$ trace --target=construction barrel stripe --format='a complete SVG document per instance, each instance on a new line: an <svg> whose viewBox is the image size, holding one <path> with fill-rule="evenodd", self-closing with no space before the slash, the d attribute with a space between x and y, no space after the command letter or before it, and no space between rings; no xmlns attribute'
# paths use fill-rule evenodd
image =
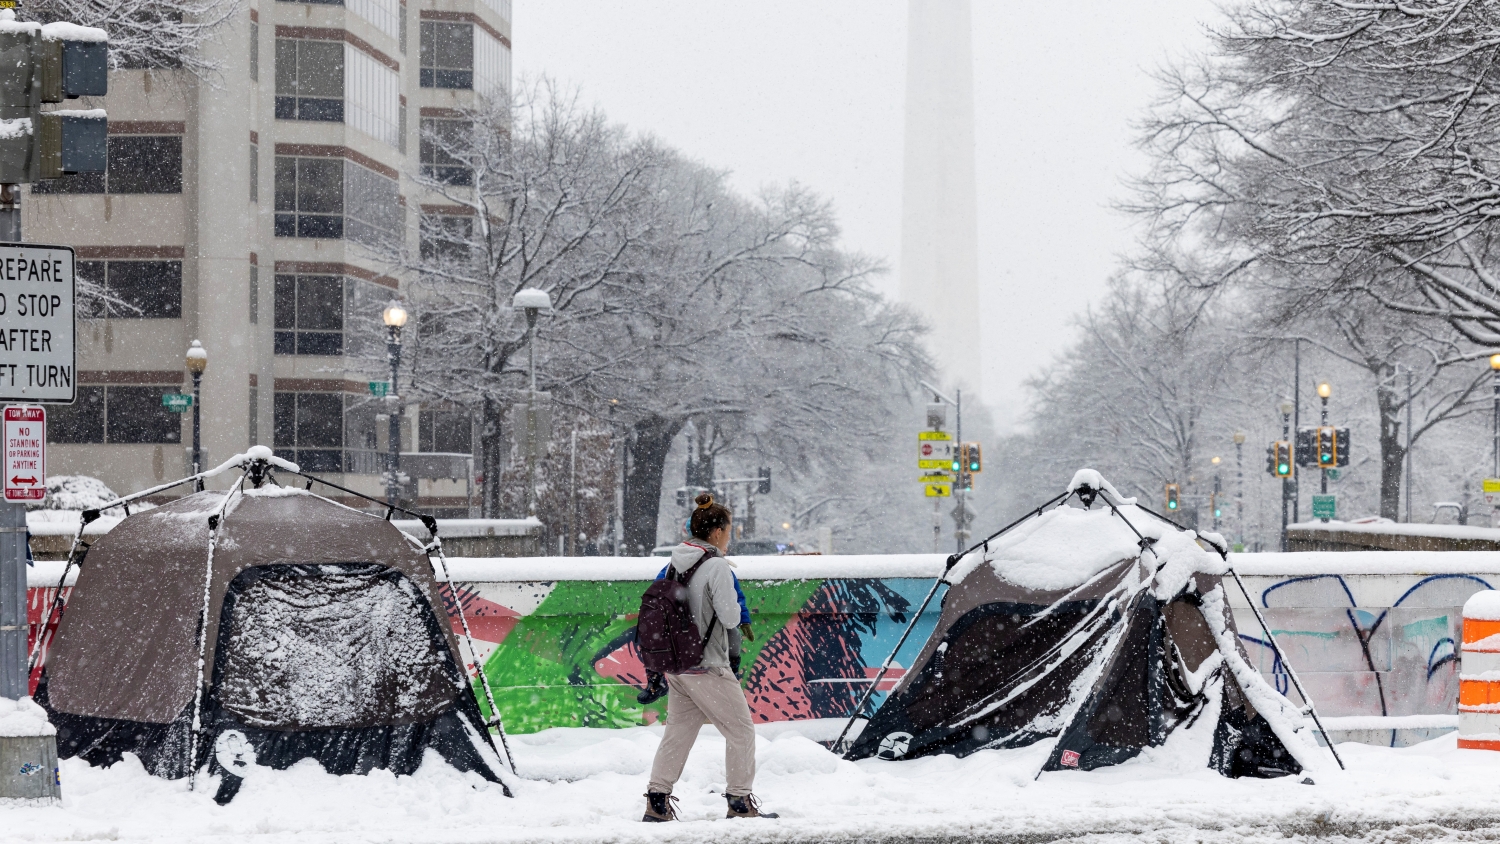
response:
<svg viewBox="0 0 1500 844"><path fill-rule="evenodd" d="M1463 610L1459 711L1460 720L1458 746L1467 749L1500 750L1500 591L1487 590L1473 594L1466 603Z"/></svg>

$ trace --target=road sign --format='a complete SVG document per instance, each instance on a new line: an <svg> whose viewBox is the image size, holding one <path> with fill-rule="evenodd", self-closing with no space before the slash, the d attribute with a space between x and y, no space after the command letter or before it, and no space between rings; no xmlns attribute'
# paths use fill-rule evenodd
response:
<svg viewBox="0 0 1500 844"><path fill-rule="evenodd" d="M193 397L188 394L167 393L162 396L162 405L171 412L178 413L184 412L192 406L193 402Z"/></svg>
<svg viewBox="0 0 1500 844"><path fill-rule="evenodd" d="M45 474L46 416L43 406L5 406L3 417L4 457L4 499L15 502L44 499L46 492Z"/></svg>
<svg viewBox="0 0 1500 844"><path fill-rule="evenodd" d="M0 244L0 401L48 402L73 403L76 391L74 254L71 247Z"/></svg>
<svg viewBox="0 0 1500 844"><path fill-rule="evenodd" d="M921 431L918 435L918 469L950 469L954 451L953 434L941 431Z"/></svg>
<svg viewBox="0 0 1500 844"><path fill-rule="evenodd" d="M368 386L371 395L378 398L382 398L388 396L389 386L389 382L381 381L369 381Z"/></svg>
<svg viewBox="0 0 1500 844"><path fill-rule="evenodd" d="M925 474L918 478L919 483L928 484L932 484L936 483L943 484L948 484L952 483L951 476L946 473L939 472Z"/></svg>
<svg viewBox="0 0 1500 844"><path fill-rule="evenodd" d="M1500 479L1494 478L1487 478L1482 480L1482 490L1486 503L1492 505L1500 505Z"/></svg>
<svg viewBox="0 0 1500 844"><path fill-rule="evenodd" d="M1341 470L1336 468L1325 469L1327 478L1330 480L1335 481L1339 480L1341 474Z"/></svg>
<svg viewBox="0 0 1500 844"><path fill-rule="evenodd" d="M926 497L951 497L951 484L947 483L931 483L926 485L925 490Z"/></svg>
<svg viewBox="0 0 1500 844"><path fill-rule="evenodd" d="M1323 520L1331 520L1336 518L1336 496L1329 494L1313 494L1312 499L1312 518Z"/></svg>

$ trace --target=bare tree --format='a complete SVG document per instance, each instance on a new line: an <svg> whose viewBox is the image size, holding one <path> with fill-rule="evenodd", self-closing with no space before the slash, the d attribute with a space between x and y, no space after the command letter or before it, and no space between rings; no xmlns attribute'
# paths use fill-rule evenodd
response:
<svg viewBox="0 0 1500 844"><path fill-rule="evenodd" d="M203 55L202 46L241 11L240 0L39 0L21 4L17 10L19 18L43 22L64 21L103 29L109 34L110 60L115 69L146 68L182 68L198 76L204 76L218 70L217 65Z"/></svg>

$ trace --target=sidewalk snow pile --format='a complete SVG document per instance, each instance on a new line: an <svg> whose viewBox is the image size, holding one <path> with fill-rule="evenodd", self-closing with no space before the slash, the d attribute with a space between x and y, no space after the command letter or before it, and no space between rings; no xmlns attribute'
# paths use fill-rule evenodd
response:
<svg viewBox="0 0 1500 844"><path fill-rule="evenodd" d="M64 760L62 808L0 809L0 843L93 840L256 842L614 842L962 840L1013 838L1040 841L1094 834L1164 841L1274 841L1290 837L1339 835L1386 841L1409 826L1428 838L1454 828L1500 827L1493 786L1500 777L1500 753L1458 750L1452 735L1404 750L1342 744L1350 772L1322 771L1312 786L1295 777L1233 780L1202 767L1201 750L1173 740L1123 764L1090 772L1037 773L1053 748L1050 740L1019 749L981 751L961 760L947 755L901 761L842 761L807 736L825 736L832 726L818 721L761 726L757 793L780 821L725 821L722 796L724 744L712 728L706 728L677 790L685 823L649 826L639 823L644 787L661 728L551 730L512 738L523 780L513 800L476 775L458 773L431 754L415 775L329 776L310 760L283 771L256 769L231 805L216 807L212 780L188 794L185 783L148 776L133 756L107 770Z"/></svg>
<svg viewBox="0 0 1500 844"><path fill-rule="evenodd" d="M57 730L48 720L46 712L28 696L14 701L0 696L0 737L10 738L55 735Z"/></svg>

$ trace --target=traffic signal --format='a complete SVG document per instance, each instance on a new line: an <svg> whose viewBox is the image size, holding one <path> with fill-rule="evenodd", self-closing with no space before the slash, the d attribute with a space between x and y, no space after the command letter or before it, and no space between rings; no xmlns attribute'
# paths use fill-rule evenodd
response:
<svg viewBox="0 0 1500 844"><path fill-rule="evenodd" d="M1297 464L1306 467L1315 467L1319 465L1318 460L1317 436L1318 428L1304 427L1296 430L1294 454Z"/></svg>
<svg viewBox="0 0 1500 844"><path fill-rule="evenodd" d="M1336 461L1336 466L1340 467L1347 466L1349 462L1350 438L1350 429L1346 427L1335 429L1337 448L1335 455Z"/></svg>
<svg viewBox="0 0 1500 844"><path fill-rule="evenodd" d="M1336 429L1329 426L1321 426L1316 429L1316 453L1317 465L1321 468L1331 468L1341 465L1338 461L1339 444Z"/></svg>
<svg viewBox="0 0 1500 844"><path fill-rule="evenodd" d="M29 183L73 173L105 171L107 121L103 110L74 110L43 113L40 105L85 96L104 96L107 92L107 37L105 31L61 22L42 26L20 24L0 31L0 53L7 57L0 65L0 121L26 121L21 131L0 131L0 183Z"/></svg>
<svg viewBox="0 0 1500 844"><path fill-rule="evenodd" d="M963 443L960 450L963 464L963 471L977 473L982 471L982 464L980 444L976 442Z"/></svg>
<svg viewBox="0 0 1500 844"><path fill-rule="evenodd" d="M771 480L771 469L768 467L761 467L758 472L758 476L760 479L757 489L758 494L768 494L772 491Z"/></svg>
<svg viewBox="0 0 1500 844"><path fill-rule="evenodd" d="M973 474L967 471L959 473L959 488L966 491L972 491L973 487Z"/></svg>
<svg viewBox="0 0 1500 844"><path fill-rule="evenodd" d="M1273 474L1278 477L1286 478L1294 475L1294 469L1292 443L1283 440L1273 443L1274 458L1273 463Z"/></svg>
<svg viewBox="0 0 1500 844"><path fill-rule="evenodd" d="M1211 508L1213 514L1213 518L1218 519L1222 518L1222 508L1219 500L1219 493L1215 492L1210 494Z"/></svg>
<svg viewBox="0 0 1500 844"><path fill-rule="evenodd" d="M1166 510L1174 512L1180 510L1180 484L1172 483L1165 484Z"/></svg>

